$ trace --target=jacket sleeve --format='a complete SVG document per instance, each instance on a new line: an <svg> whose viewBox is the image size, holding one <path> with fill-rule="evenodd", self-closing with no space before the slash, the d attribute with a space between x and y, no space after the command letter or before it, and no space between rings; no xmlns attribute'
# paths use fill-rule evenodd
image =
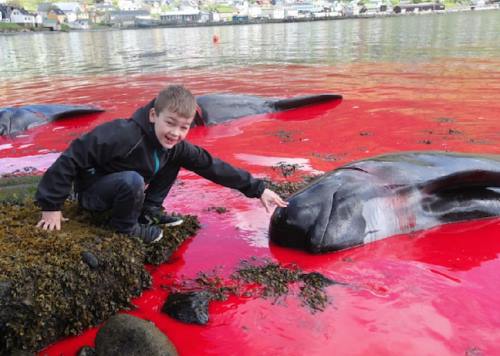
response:
<svg viewBox="0 0 500 356"><path fill-rule="evenodd" d="M186 141L184 141L177 145L178 151L174 154L174 159L178 160L180 166L189 170L215 183L234 189L238 190L246 196L252 198L259 198L262 194L265 188L265 184L262 180L254 178L250 173L242 169L237 168L219 159L213 157L204 149L198 146L192 144Z"/></svg>
<svg viewBox="0 0 500 356"><path fill-rule="evenodd" d="M63 204L69 195L74 181L78 173L83 170L104 165L115 156L117 155L120 147L118 139L120 134L111 128L111 123L98 126L90 132L74 140L45 173L40 182L35 197L36 201L43 211L57 211L61 210Z"/></svg>

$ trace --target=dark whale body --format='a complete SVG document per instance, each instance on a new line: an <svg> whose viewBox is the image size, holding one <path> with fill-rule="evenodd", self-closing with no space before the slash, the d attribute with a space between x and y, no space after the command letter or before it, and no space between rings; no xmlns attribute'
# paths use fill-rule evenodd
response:
<svg viewBox="0 0 500 356"><path fill-rule="evenodd" d="M434 152L405 152L405 153L385 155L351 163L328 173L290 197L288 208L276 208L270 223L270 239L279 245L302 249L314 253L334 251L361 245L391 236L420 230L447 223L500 215L500 155L477 155Z"/></svg>
<svg viewBox="0 0 500 356"><path fill-rule="evenodd" d="M200 109L194 122L194 126L203 125L211 125L220 123L242 117L288 110L310 105L318 104L333 101L341 100L343 96L335 94L325 94L304 96L282 99L273 99L247 95L223 94L206 94L208 95L197 96L196 100Z"/></svg>
<svg viewBox="0 0 500 356"><path fill-rule="evenodd" d="M103 110L94 106L84 105L73 105L51 104L47 104L45 105L32 105L20 107L16 107L0 108L0 136L5 135L10 135L21 132L30 128L42 125L60 118L90 113L102 112Z"/></svg>
<svg viewBox="0 0 500 356"><path fill-rule="evenodd" d="M199 109L192 126L199 126L216 124L245 116L277 112L315 104L343 99L341 95L331 94L311 95L285 99L272 99L246 95L220 94L208 94L196 98ZM17 107L0 108L0 135L10 135L21 132L30 128L42 125L60 118L83 114L100 112L104 110L93 106L85 105L72 105L49 104L45 105L33 105Z"/></svg>

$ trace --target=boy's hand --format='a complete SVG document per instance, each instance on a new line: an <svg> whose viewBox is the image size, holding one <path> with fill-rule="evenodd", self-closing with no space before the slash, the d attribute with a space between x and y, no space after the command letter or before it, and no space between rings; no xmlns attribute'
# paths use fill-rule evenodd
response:
<svg viewBox="0 0 500 356"><path fill-rule="evenodd" d="M286 202L277 194L273 191L269 189L266 188L262 194L260 198L261 201L263 205L268 213L271 212L271 207L274 205L278 207L285 207L289 204Z"/></svg>
<svg viewBox="0 0 500 356"><path fill-rule="evenodd" d="M69 219L65 219L62 215L61 211L43 211L42 213L42 217L41 219L36 226L41 228L45 230L55 230L53 229L60 230L61 228L61 223L62 221L66 221Z"/></svg>

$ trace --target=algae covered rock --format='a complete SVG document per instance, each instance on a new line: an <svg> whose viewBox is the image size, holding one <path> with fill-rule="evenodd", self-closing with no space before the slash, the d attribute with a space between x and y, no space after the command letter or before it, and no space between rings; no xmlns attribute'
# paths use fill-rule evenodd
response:
<svg viewBox="0 0 500 356"><path fill-rule="evenodd" d="M177 351L169 339L151 322L130 315L122 314L112 316L99 331L96 336L95 343L96 356L122 355L133 356L172 356L177 355Z"/></svg>
<svg viewBox="0 0 500 356"><path fill-rule="evenodd" d="M109 230L105 227L106 219L105 214L94 215L79 208L75 202L66 202L62 212L68 219L60 231L45 231L35 227L40 215L39 208L23 194L24 190L34 191L37 180L27 181L25 177L20 181L10 176L8 185L3 176L0 180L0 355L10 355L14 349L36 351L65 336L74 335L99 324L119 311L132 308L131 299L140 295L151 283L151 277L145 268L144 263L164 263L184 240L195 233L199 226L195 217L183 217L187 225L165 230L163 240L154 246L147 246L137 239L129 238ZM9 189L15 185L19 190Z"/></svg>
<svg viewBox="0 0 500 356"><path fill-rule="evenodd" d="M17 349L37 350L63 336L78 334L87 328L98 324L120 310L130 308L131 297L138 296L151 282L149 273L144 268L145 252L140 242L126 238L112 232L83 222L84 216L74 204L66 204L64 212L70 219L61 231L44 231L35 227L39 214L38 209L30 202L22 204L0 203L0 331L0 354L9 354L10 350ZM94 269L82 259L82 253L91 252L100 263Z"/></svg>

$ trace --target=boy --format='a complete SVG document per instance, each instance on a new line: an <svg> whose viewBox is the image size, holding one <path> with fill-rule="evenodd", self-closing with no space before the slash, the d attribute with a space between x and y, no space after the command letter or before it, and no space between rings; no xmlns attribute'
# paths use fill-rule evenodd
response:
<svg viewBox="0 0 500 356"><path fill-rule="evenodd" d="M188 90L181 86L173 85L162 90L152 102L136 111L131 119L117 119L98 126L88 133L73 141L69 146L45 173L38 187L36 199L42 210L42 217L36 226L48 230L60 229L63 218L61 208L71 189L73 183L81 206L87 210L96 211L112 210L110 227L118 232L141 238L144 243L158 242L163 236L162 229L154 224L175 225L183 222L178 218L165 215L161 206L182 166L214 182L240 191L248 197L259 197L268 212L272 204L282 207L288 205L274 192L265 188L263 181L253 178L251 174L213 157L205 150L184 140L188 133L196 111L196 100Z"/></svg>

